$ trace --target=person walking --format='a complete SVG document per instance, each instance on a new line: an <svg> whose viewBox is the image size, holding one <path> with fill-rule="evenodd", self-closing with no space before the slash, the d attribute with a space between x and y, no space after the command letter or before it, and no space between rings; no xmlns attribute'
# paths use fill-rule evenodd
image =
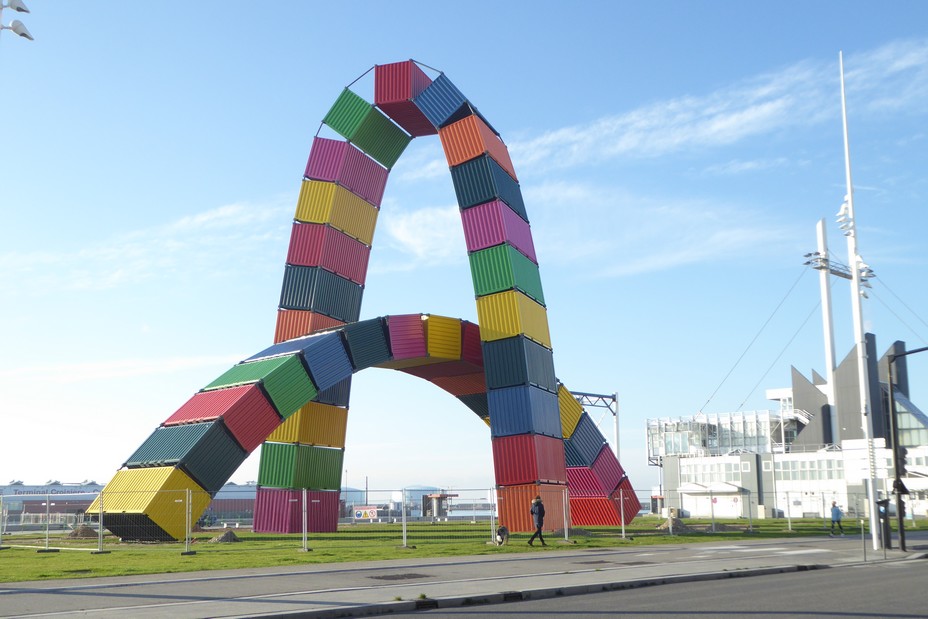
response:
<svg viewBox="0 0 928 619"><path fill-rule="evenodd" d="M545 509L541 498L538 494L532 502L530 512L532 516L535 528L535 531L529 540L528 543L531 547L536 537L540 540L542 546L546 546L542 533L543 523L544 525Z"/></svg>
<svg viewBox="0 0 928 619"><path fill-rule="evenodd" d="M831 510L831 531L830 536L834 537L835 533L835 525L839 528L841 537L845 535L841 521L842 519L842 510L837 506L836 501L833 500Z"/></svg>

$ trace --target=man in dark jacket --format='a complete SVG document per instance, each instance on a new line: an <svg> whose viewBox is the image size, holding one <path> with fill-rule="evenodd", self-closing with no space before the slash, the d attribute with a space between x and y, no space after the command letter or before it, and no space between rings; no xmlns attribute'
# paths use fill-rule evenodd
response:
<svg viewBox="0 0 928 619"><path fill-rule="evenodd" d="M535 531L527 543L531 546L536 537L540 540L542 546L547 546L542 535L542 528L544 523L545 509L540 495L535 497L532 503L530 512L533 518L535 529Z"/></svg>

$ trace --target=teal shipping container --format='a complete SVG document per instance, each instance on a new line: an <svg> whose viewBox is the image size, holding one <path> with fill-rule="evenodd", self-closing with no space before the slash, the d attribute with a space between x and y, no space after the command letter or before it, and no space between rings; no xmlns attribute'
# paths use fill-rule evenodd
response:
<svg viewBox="0 0 928 619"><path fill-rule="evenodd" d="M478 297L513 289L520 290L543 306L545 305L538 265L507 243L471 253L469 257L475 293Z"/></svg>
<svg viewBox="0 0 928 619"><path fill-rule="evenodd" d="M286 419L307 403L313 400L317 394L317 389L313 384L298 355L286 356L241 363L233 367L201 390L206 391L242 384L259 383L282 418Z"/></svg>

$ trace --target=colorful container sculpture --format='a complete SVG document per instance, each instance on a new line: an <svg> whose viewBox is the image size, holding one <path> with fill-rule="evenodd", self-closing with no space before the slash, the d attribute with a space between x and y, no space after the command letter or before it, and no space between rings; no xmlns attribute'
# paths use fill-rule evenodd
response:
<svg viewBox="0 0 928 619"><path fill-rule="evenodd" d="M335 530L352 373L371 367L390 368L420 377L453 394L490 426L501 522L514 531L532 530L528 507L536 494L546 499L548 528L564 528L570 512L574 525L630 522L639 509L627 477L593 422L555 376L547 313L529 220L514 166L501 136L443 73L432 79L412 60L374 67L374 105L346 87L323 120L324 126L345 140L315 136L305 169L296 207L278 309L274 345L230 368L177 411L134 453L103 492L103 523L127 539L178 539L178 527L157 490L186 490L208 498L263 439L255 529L295 533L302 524L293 510L294 499L308 492L314 497L313 531ZM413 137L437 134L443 146L461 213L470 262L479 324L426 314L388 316L359 322L369 255L388 173ZM143 496L130 501L119 498L120 489Z"/></svg>

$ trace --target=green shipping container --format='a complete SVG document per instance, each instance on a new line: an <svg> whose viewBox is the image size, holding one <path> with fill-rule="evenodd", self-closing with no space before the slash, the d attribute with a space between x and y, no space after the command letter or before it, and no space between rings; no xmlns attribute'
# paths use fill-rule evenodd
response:
<svg viewBox="0 0 928 619"><path fill-rule="evenodd" d="M345 89L322 121L339 133L372 158L388 169L392 168L412 138L376 108L349 89Z"/></svg>
<svg viewBox="0 0 928 619"><path fill-rule="evenodd" d="M344 450L295 444L269 443L262 444L258 484L263 487L286 488L307 488L317 490L337 490L340 486Z"/></svg>
<svg viewBox="0 0 928 619"><path fill-rule="evenodd" d="M503 244L471 253L469 257L475 293L478 297L517 288L543 306L544 300L539 270L537 265L509 244Z"/></svg>
<svg viewBox="0 0 928 619"><path fill-rule="evenodd" d="M288 356L243 363L234 366L203 389L204 391L257 382L261 383L278 412L284 420L316 397L317 391L297 354Z"/></svg>

